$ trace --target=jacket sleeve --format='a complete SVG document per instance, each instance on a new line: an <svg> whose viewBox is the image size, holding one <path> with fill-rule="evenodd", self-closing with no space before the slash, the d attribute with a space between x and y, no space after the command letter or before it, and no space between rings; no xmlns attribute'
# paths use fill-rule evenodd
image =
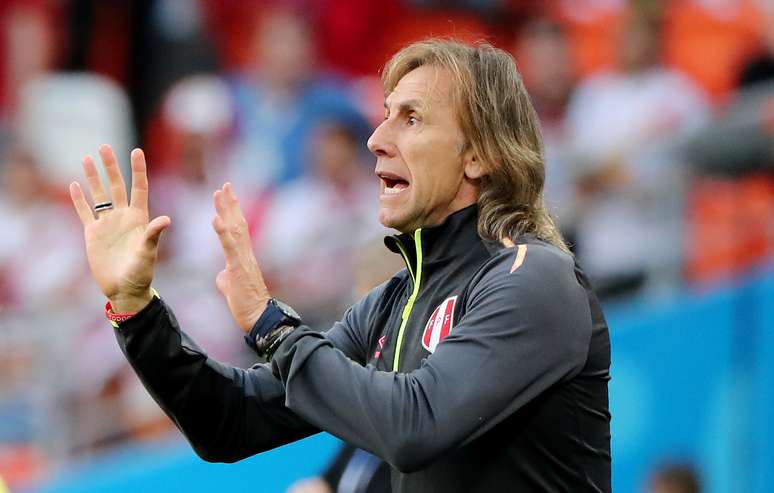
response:
<svg viewBox="0 0 774 493"><path fill-rule="evenodd" d="M400 471L409 472L420 469L451 448L462 445L480 436L551 386L577 374L585 364L591 333L591 316L586 292L575 277L572 258L544 248L526 256L522 267L511 274L512 249L500 254L488 263L471 289L466 303L467 311L453 330L419 368L407 373L386 372L356 365L334 349L332 341L325 335L300 327L279 346L272 362L272 370L283 380L287 406L310 423L382 458Z"/></svg>
<svg viewBox="0 0 774 493"><path fill-rule="evenodd" d="M150 394L186 437L200 457L210 462L233 462L296 440L320 431L285 406L284 387L272 374L268 365L256 365L249 369L241 369L213 360L181 330L173 313L161 299L155 298L146 308L118 327L115 331L120 348ZM326 338L332 346L340 348L342 357L364 362L365 349L362 345L365 337L357 332L357 312L359 305L355 305L327 334Z"/></svg>

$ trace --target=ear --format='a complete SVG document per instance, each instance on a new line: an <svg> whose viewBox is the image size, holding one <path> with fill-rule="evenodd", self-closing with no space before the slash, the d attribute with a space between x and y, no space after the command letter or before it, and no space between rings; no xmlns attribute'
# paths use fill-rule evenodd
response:
<svg viewBox="0 0 774 493"><path fill-rule="evenodd" d="M463 155L464 173L466 178L471 179L478 179L485 175L485 170L482 162L475 153L472 148L468 148Z"/></svg>

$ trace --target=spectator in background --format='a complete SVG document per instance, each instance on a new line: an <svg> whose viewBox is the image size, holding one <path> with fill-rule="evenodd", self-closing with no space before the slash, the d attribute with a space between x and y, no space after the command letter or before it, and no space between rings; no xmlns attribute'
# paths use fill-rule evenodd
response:
<svg viewBox="0 0 774 493"><path fill-rule="evenodd" d="M53 189L30 154L24 149L14 147L6 151L0 170L0 221L3 225L3 233L0 237L0 305L18 310L53 306L57 303L74 296L74 289L86 272L86 265L79 248L83 241L72 213L57 200Z"/></svg>
<svg viewBox="0 0 774 493"><path fill-rule="evenodd" d="M767 0L675 0L666 2L651 2L662 4L665 28L663 40L665 56L671 66L688 75L702 87L713 103L724 104L732 93L740 65L757 50L765 33L770 28L766 24L767 11L771 11L771 2Z"/></svg>
<svg viewBox="0 0 774 493"><path fill-rule="evenodd" d="M564 126L566 111L575 83L573 65L567 36L560 24L544 18L536 18L525 25L519 33L515 42L514 51L523 75L524 81L540 120L545 151L546 174L545 199L551 213L557 217L565 238L574 243L572 230L573 218L573 185L571 171L561 152L564 139Z"/></svg>
<svg viewBox="0 0 774 493"><path fill-rule="evenodd" d="M304 316L314 320L316 324L329 324L343 313L344 308L354 299L355 253L362 245L386 232L377 220L377 202L374 198L378 191L379 181L373 174L365 159L363 143L369 128L362 120L340 120L332 118L317 124L306 147L308 158L313 167L308 174L279 189L265 213L265 221L255 240L257 251L265 273L278 296L295 305ZM278 238L293 239L279 242Z"/></svg>
<svg viewBox="0 0 774 493"><path fill-rule="evenodd" d="M169 291L168 298L188 305L189 309L179 315L180 319L197 327L195 336L212 352L229 361L241 361L244 354L240 338L233 333L221 328L232 323L226 305L218 300L214 278L222 267L222 256L217 238L213 238L211 223L214 212L211 204L212 190L231 176L231 171L222 158L228 146L228 132L233 120L233 109L227 84L216 75L197 75L180 80L167 94L162 109L168 161L161 166L163 174L157 177L152 199L159 212L175 216L175 225L169 229L158 277L159 290L166 284L176 287ZM249 211L251 199L260 199L252 194L244 201Z"/></svg>
<svg viewBox="0 0 774 493"><path fill-rule="evenodd" d="M159 184L153 201L161 212L173 214L176 219L175 228L171 229L166 240L167 248L163 253L168 261L176 265L185 265L187 269L195 268L210 269L220 265L222 257L218 241L212 237L209 221L213 213L210 201L213 188L228 177L228 169L220 160L226 148L226 133L232 122L233 114L228 89L225 83L215 76L199 75L182 80L173 86L164 101L162 115L167 161L161 165L163 175L156 178Z"/></svg>
<svg viewBox="0 0 774 493"><path fill-rule="evenodd" d="M658 469L653 473L649 481L647 493L701 493L701 488L699 478L693 467L686 465L670 465Z"/></svg>
<svg viewBox="0 0 774 493"><path fill-rule="evenodd" d="M720 176L737 178L752 175L761 175L774 169L774 104L774 12L774 3L767 8L762 5L761 22L768 26L757 50L744 59L735 75L736 89L728 103L713 121L686 146L687 156L700 175ZM709 197L713 203L717 201L717 194Z"/></svg>
<svg viewBox="0 0 774 493"><path fill-rule="evenodd" d="M752 272L774 255L774 125L774 12L770 1L768 7L759 1L760 12L755 21L769 25L756 52L749 54L742 50L736 50L736 59L746 56L735 75L737 89L717 117L685 146L685 156L694 171L686 213L685 276L689 285L706 285ZM704 63L715 66L714 56ZM738 7L727 5L729 9Z"/></svg>
<svg viewBox="0 0 774 493"><path fill-rule="evenodd" d="M647 288L658 290L675 286L680 270L682 193L680 165L675 146L703 126L708 116L708 107L702 92L684 76L660 65L660 26L657 20L634 14L628 21L619 44L619 69L583 81L572 100L567 119L568 156L573 164L577 190L577 251L600 296L621 296L633 294Z"/></svg>
<svg viewBox="0 0 774 493"><path fill-rule="evenodd" d="M14 123L21 93L26 84L52 69L57 53L57 42L54 32L54 17L55 9L52 2L27 2L19 1L13 2L5 1L0 4L0 48L2 52L0 59L0 121L4 126Z"/></svg>
<svg viewBox="0 0 774 493"><path fill-rule="evenodd" d="M264 12L256 31L256 56L254 72L235 78L233 87L236 109L236 136L234 157L238 176L234 180L237 186L242 183L258 189L278 183L285 183L300 176L307 171L303 146L298 144L308 140L310 132L322 116L332 114L352 117L356 112L341 86L315 72L315 56L310 29L303 18L287 10L275 9Z"/></svg>
<svg viewBox="0 0 774 493"><path fill-rule="evenodd" d="M626 0L559 0L550 2L510 2L514 4L523 4L532 5L535 10L559 23L567 34L576 72L580 77L584 78L604 70L610 70L616 65L616 31L619 30L631 2ZM645 3L658 5L658 2L640 2L640 6Z"/></svg>

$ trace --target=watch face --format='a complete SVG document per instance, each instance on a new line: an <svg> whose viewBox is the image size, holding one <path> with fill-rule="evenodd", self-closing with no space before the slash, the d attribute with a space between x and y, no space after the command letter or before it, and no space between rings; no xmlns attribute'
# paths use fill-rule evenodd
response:
<svg viewBox="0 0 774 493"><path fill-rule="evenodd" d="M277 308L284 313L288 317L300 321L301 317L293 308L286 304L274 298L273 300Z"/></svg>

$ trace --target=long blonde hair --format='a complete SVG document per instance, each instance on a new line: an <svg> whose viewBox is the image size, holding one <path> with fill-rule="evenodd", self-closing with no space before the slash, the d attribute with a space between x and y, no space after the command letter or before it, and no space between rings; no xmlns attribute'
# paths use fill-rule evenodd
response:
<svg viewBox="0 0 774 493"><path fill-rule="evenodd" d="M460 125L469 145L485 166L486 174L480 180L478 233L482 238L498 241L524 234L531 234L564 250L569 251L555 223L547 211L543 201L543 190L545 178L544 154L538 119L513 59L509 54L486 43L481 43L471 46L451 40L433 38L411 44L397 52L387 64L383 72L383 82L386 95L391 93L402 77L420 66L428 65L446 69L452 74L454 81L453 97Z"/></svg>

